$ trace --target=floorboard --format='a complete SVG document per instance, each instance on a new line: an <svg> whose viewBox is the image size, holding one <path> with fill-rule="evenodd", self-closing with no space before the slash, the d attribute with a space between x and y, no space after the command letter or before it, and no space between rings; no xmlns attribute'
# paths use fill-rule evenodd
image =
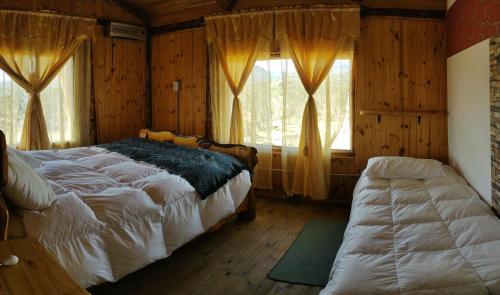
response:
<svg viewBox="0 0 500 295"><path fill-rule="evenodd" d="M218 231L205 235L177 250L170 257L152 264L147 267L128 276L115 283L108 283L89 290L92 294L197 294L210 295L221 294L225 295L250 294L318 294L321 288L290 284L277 282L267 279L267 274L292 243L307 221L312 218L335 219L344 219L348 217L348 210L327 204L317 204L262 198L257 198L257 217L254 221L246 222L235 219L231 221Z"/></svg>

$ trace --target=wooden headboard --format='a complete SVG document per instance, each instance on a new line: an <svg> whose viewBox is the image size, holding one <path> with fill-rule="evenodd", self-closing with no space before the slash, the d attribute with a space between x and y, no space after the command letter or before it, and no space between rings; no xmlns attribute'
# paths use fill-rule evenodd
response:
<svg viewBox="0 0 500 295"><path fill-rule="evenodd" d="M6 147L6 140L5 135L0 129L0 240L7 240L7 235L9 216L8 208L1 194L1 189L7 184L8 178L8 159Z"/></svg>
<svg viewBox="0 0 500 295"><path fill-rule="evenodd" d="M144 129L140 131L139 137L162 142L172 142L176 144L192 147L200 147L234 156L243 162L247 164L248 168L253 171L258 162L257 154L257 150L253 147L237 144L220 144L206 137L194 136L187 136L177 135L168 131L155 131L147 129Z"/></svg>

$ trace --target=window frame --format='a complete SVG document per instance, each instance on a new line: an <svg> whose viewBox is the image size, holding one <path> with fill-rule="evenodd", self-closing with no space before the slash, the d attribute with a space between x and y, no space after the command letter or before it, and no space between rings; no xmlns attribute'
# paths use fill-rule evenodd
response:
<svg viewBox="0 0 500 295"><path fill-rule="evenodd" d="M70 56L52 79L47 85L39 94L41 107L45 120L50 146L52 148L58 148L65 147L72 143L73 134L73 128L66 126L63 129L68 131L70 135L68 140L62 134L54 133L49 124L50 116L48 116L47 111L44 107L47 98L43 96L49 91L57 91L59 95L55 96L49 95L49 98L54 99L64 96L63 87L60 83L61 77L65 75L65 67L71 62L71 75L69 79L74 87L75 83L74 56ZM21 117L22 123L20 127L21 134L15 135L15 141L7 144L11 146L19 148L21 141L26 116L26 112L31 99L27 90L21 86L11 77L4 70L0 69L0 75L3 75L9 79L11 84L22 92L26 98L26 104L23 106L24 112ZM59 109L58 116L59 116L58 120L61 124L61 118L67 114ZM64 110L64 106L57 104L59 108L63 108ZM53 86L54 83L58 83L58 86ZM71 116L65 119L71 120ZM71 111L68 108L67 111ZM58 139L54 141L53 139Z"/></svg>
<svg viewBox="0 0 500 295"><path fill-rule="evenodd" d="M351 68L351 90L349 114L349 121L351 133L350 136L350 149L331 149L332 156L343 157L355 157L354 146L354 136L355 108L355 84L356 70L355 72L357 49L357 42L355 42L354 47L353 54L353 58ZM281 59L281 53L275 44L273 44L274 50L272 50L269 56L269 60L276 59ZM272 144L272 151L274 155L278 150L281 151L282 146L279 146Z"/></svg>

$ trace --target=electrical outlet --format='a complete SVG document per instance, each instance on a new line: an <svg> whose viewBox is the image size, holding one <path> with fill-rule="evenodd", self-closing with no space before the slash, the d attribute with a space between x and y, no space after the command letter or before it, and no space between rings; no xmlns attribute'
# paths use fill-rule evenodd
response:
<svg viewBox="0 0 500 295"><path fill-rule="evenodd" d="M179 91L180 81L174 81L172 84L173 90L174 92L178 92Z"/></svg>

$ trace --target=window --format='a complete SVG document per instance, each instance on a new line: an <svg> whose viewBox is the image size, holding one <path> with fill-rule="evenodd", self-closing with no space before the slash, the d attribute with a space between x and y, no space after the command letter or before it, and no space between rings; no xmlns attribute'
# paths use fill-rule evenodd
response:
<svg viewBox="0 0 500 295"><path fill-rule="evenodd" d="M288 59L271 59L257 61L240 97L242 104L245 143L255 145L294 146L298 148L303 114L308 95L303 86L292 61ZM321 135L322 142L324 145L327 134L332 134L331 150L351 150L351 73L352 59L337 59L328 76L314 95L318 113L318 125Z"/></svg>
<svg viewBox="0 0 500 295"><path fill-rule="evenodd" d="M72 132L70 116L71 104L73 100L73 62L71 58L58 74L42 92L40 97L48 131L50 141L54 144L63 144L71 140L72 136ZM25 115L29 99L27 92L13 81L6 73L0 70L0 128L4 131L8 145L17 145L20 143L24 120Z"/></svg>

